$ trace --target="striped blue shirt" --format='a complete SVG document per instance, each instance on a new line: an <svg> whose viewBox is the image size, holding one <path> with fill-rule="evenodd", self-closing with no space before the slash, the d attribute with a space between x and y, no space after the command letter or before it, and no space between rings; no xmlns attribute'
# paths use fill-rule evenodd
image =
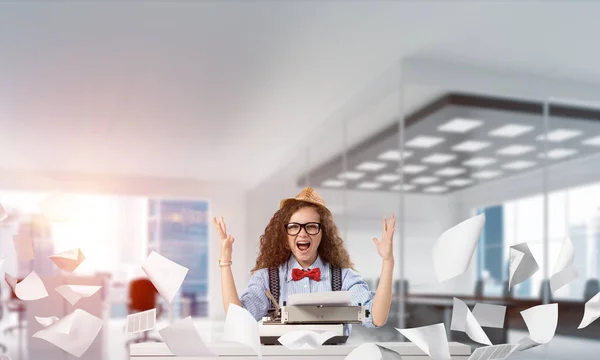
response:
<svg viewBox="0 0 600 360"><path fill-rule="evenodd" d="M306 277L297 281L292 281L292 269L296 268L303 269L291 255L289 260L279 266L280 292L279 305L283 307L283 301L287 301L288 296L292 294L321 292L332 291L331 282L331 273L329 264L325 263L318 257L311 267L305 270L320 268L321 280L315 281ZM256 271L250 278L247 288L240 298L242 307L251 313L257 321L266 316L271 304L265 293L269 288L268 268L264 268ZM370 328L375 327L372 322L371 308L375 293L369 290L367 284L356 271L345 267L341 272L342 286L341 291L350 291L352 295L352 305L362 304L370 313L362 325ZM351 326L346 324L344 333L349 336Z"/></svg>

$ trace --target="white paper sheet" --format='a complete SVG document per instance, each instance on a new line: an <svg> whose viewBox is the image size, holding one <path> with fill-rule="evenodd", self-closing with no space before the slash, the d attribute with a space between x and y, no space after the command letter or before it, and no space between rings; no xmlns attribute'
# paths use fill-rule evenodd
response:
<svg viewBox="0 0 600 360"><path fill-rule="evenodd" d="M558 321L558 304L556 303L551 304L535 306L521 312L523 318L529 331L529 335L525 337L519 342L519 346L517 350L521 351L540 345L547 343L551 340L555 333Z"/></svg>
<svg viewBox="0 0 600 360"><path fill-rule="evenodd" d="M102 288L102 286L80 285L62 285L55 288L55 290L65 298L70 304L74 306L80 299L89 297L93 295Z"/></svg>
<svg viewBox="0 0 600 360"><path fill-rule="evenodd" d="M34 259L34 252L31 239L29 235L25 234L17 234L13 236L13 243L18 262L19 261L25 261Z"/></svg>
<svg viewBox="0 0 600 360"><path fill-rule="evenodd" d="M38 300L47 297L48 295L47 291L42 281L35 271L32 271L29 275L20 282L14 285L13 290L15 294L20 300L29 301ZM13 279L7 279L7 283L11 285L15 283L16 279L11 277ZM6 276L10 276L7 273Z"/></svg>
<svg viewBox="0 0 600 360"><path fill-rule="evenodd" d="M165 301L170 304L173 300L177 292L181 286L188 272L188 269L164 257L153 251L143 263L142 268Z"/></svg>
<svg viewBox="0 0 600 360"><path fill-rule="evenodd" d="M352 351L346 356L345 360L401 360L402 358L398 353L394 351L377 344L371 343L364 343L356 348Z"/></svg>
<svg viewBox="0 0 600 360"><path fill-rule="evenodd" d="M352 305L352 295L350 291L330 291L328 292L323 292L309 293L301 294L303 293L293 294L289 295L287 302L290 306L297 305L327 305L331 306L336 305Z"/></svg>
<svg viewBox="0 0 600 360"><path fill-rule="evenodd" d="M292 350L301 349L316 349L323 345L327 340L337 335L336 333L332 332L323 332L321 333L313 331L307 330L299 330L295 331L292 331L285 334L278 338L279 343L285 347Z"/></svg>
<svg viewBox="0 0 600 360"><path fill-rule="evenodd" d="M6 256L2 256L1 258L0 256L0 273L3 269L3 267L6 260Z"/></svg>
<svg viewBox="0 0 600 360"><path fill-rule="evenodd" d="M600 292L586 302L584 310L583 319L577 329L581 329L586 327L600 317Z"/></svg>
<svg viewBox="0 0 600 360"><path fill-rule="evenodd" d="M156 309L149 310L128 315L126 321L127 321L126 326L125 333L134 333L146 331L150 330L154 328L156 324Z"/></svg>
<svg viewBox="0 0 600 360"><path fill-rule="evenodd" d="M194 325L192 318L189 316L177 321L159 331L159 334L167 345L169 349L174 355L184 357L201 357L218 356L208 348L198 333Z"/></svg>
<svg viewBox="0 0 600 360"><path fill-rule="evenodd" d="M35 316L36 321L40 324L45 327L49 326L59 320L59 318L55 316L47 317L41 317Z"/></svg>
<svg viewBox="0 0 600 360"><path fill-rule="evenodd" d="M509 272L510 276L509 281L509 287L514 286L526 280L538 271L539 267L528 246L527 243L521 243L510 247L510 259Z"/></svg>
<svg viewBox="0 0 600 360"><path fill-rule="evenodd" d="M562 287L574 280L578 275L573 265L574 259L574 247L568 235L564 240L563 244L553 271L553 274L550 279L550 284L551 292L553 293Z"/></svg>
<svg viewBox="0 0 600 360"><path fill-rule="evenodd" d="M487 345L493 345L465 303L457 298L453 298L453 311L451 325L451 330L464 332L474 341Z"/></svg>
<svg viewBox="0 0 600 360"><path fill-rule="evenodd" d="M488 304L480 303L476 303L473 310L473 315L481 327L502 328L504 327L504 322L506 310L506 306L500 305Z"/></svg>
<svg viewBox="0 0 600 360"><path fill-rule="evenodd" d="M433 264L436 276L439 282L448 280L463 274L468 268L478 243L480 235L485 223L485 214L481 214L474 217L470 218L447 230L438 238L432 250L433 260Z"/></svg>
<svg viewBox="0 0 600 360"><path fill-rule="evenodd" d="M5 210L1 203L0 204L0 223L8 217L8 215Z"/></svg>
<svg viewBox="0 0 600 360"><path fill-rule="evenodd" d="M259 332L258 323L250 313L245 309L234 304L229 304L224 327L223 337L223 341L228 342L236 342L248 346L253 349L260 359L262 357L262 353Z"/></svg>
<svg viewBox="0 0 600 360"><path fill-rule="evenodd" d="M62 270L70 273L74 271L86 258L79 248L75 248L65 252L63 252L49 256L49 257L55 264L58 267Z"/></svg>
<svg viewBox="0 0 600 360"><path fill-rule="evenodd" d="M434 360L450 360L451 358L445 328L443 323L408 329L395 329L399 332Z"/></svg>
<svg viewBox="0 0 600 360"><path fill-rule="evenodd" d="M502 345L497 345L482 347L475 349L471 356L470 356L468 360L505 360L517 349L518 345L512 344L500 344Z"/></svg>
<svg viewBox="0 0 600 360"><path fill-rule="evenodd" d="M35 333L33 337L42 339L51 343L76 357L81 357L95 340L103 325L103 320L80 309L76 310L49 326Z"/></svg>

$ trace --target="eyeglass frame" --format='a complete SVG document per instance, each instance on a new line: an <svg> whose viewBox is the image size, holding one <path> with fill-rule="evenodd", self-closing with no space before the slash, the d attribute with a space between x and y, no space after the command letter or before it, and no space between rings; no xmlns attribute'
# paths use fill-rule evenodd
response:
<svg viewBox="0 0 600 360"><path fill-rule="evenodd" d="M302 224L303 223L292 222L288 222L290 223L285 223L284 226L286 233L291 236L294 236L299 235L303 228L306 233L307 234L313 236L317 235L321 232L322 224L319 222L310 222ZM294 224L300 226L298 232L294 234L290 234L288 231L288 225L291 225L289 224ZM317 224L318 226L318 230L316 233L312 234L307 231L306 226L310 224Z"/></svg>

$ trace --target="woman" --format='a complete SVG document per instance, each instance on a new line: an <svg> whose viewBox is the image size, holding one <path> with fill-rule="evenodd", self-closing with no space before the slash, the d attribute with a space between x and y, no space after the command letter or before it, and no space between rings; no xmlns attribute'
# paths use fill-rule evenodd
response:
<svg viewBox="0 0 600 360"><path fill-rule="evenodd" d="M279 209L271 219L260 239L260 252L246 291L238 297L231 269L233 237L227 231L223 219L213 219L221 240L221 256L219 262L221 268L223 305L226 313L230 303L241 306L251 313L257 321L264 317L272 306L266 290L279 295L279 302L280 307L290 294L332 291L335 284L336 275L341 281L341 287L337 284L339 290L351 292L353 305L362 304L369 311L369 315L363 325L367 327L379 327L385 324L389 313L391 303L394 260L392 243L396 218L392 215L389 223L383 217L383 234L381 240L373 239L382 261L380 279L376 292L371 292L361 277L354 269L332 217L323 200L313 188L306 187L296 197L282 200ZM278 289L272 279L278 276L279 285Z"/></svg>

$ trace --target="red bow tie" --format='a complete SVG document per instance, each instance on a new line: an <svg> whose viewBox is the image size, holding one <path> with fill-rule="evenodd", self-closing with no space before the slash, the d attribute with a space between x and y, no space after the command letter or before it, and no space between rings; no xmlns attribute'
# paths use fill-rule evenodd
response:
<svg viewBox="0 0 600 360"><path fill-rule="evenodd" d="M296 268L292 269L292 280L297 281L305 277L307 277L315 281L320 281L320 268L315 268L307 271L302 269L301 269Z"/></svg>

